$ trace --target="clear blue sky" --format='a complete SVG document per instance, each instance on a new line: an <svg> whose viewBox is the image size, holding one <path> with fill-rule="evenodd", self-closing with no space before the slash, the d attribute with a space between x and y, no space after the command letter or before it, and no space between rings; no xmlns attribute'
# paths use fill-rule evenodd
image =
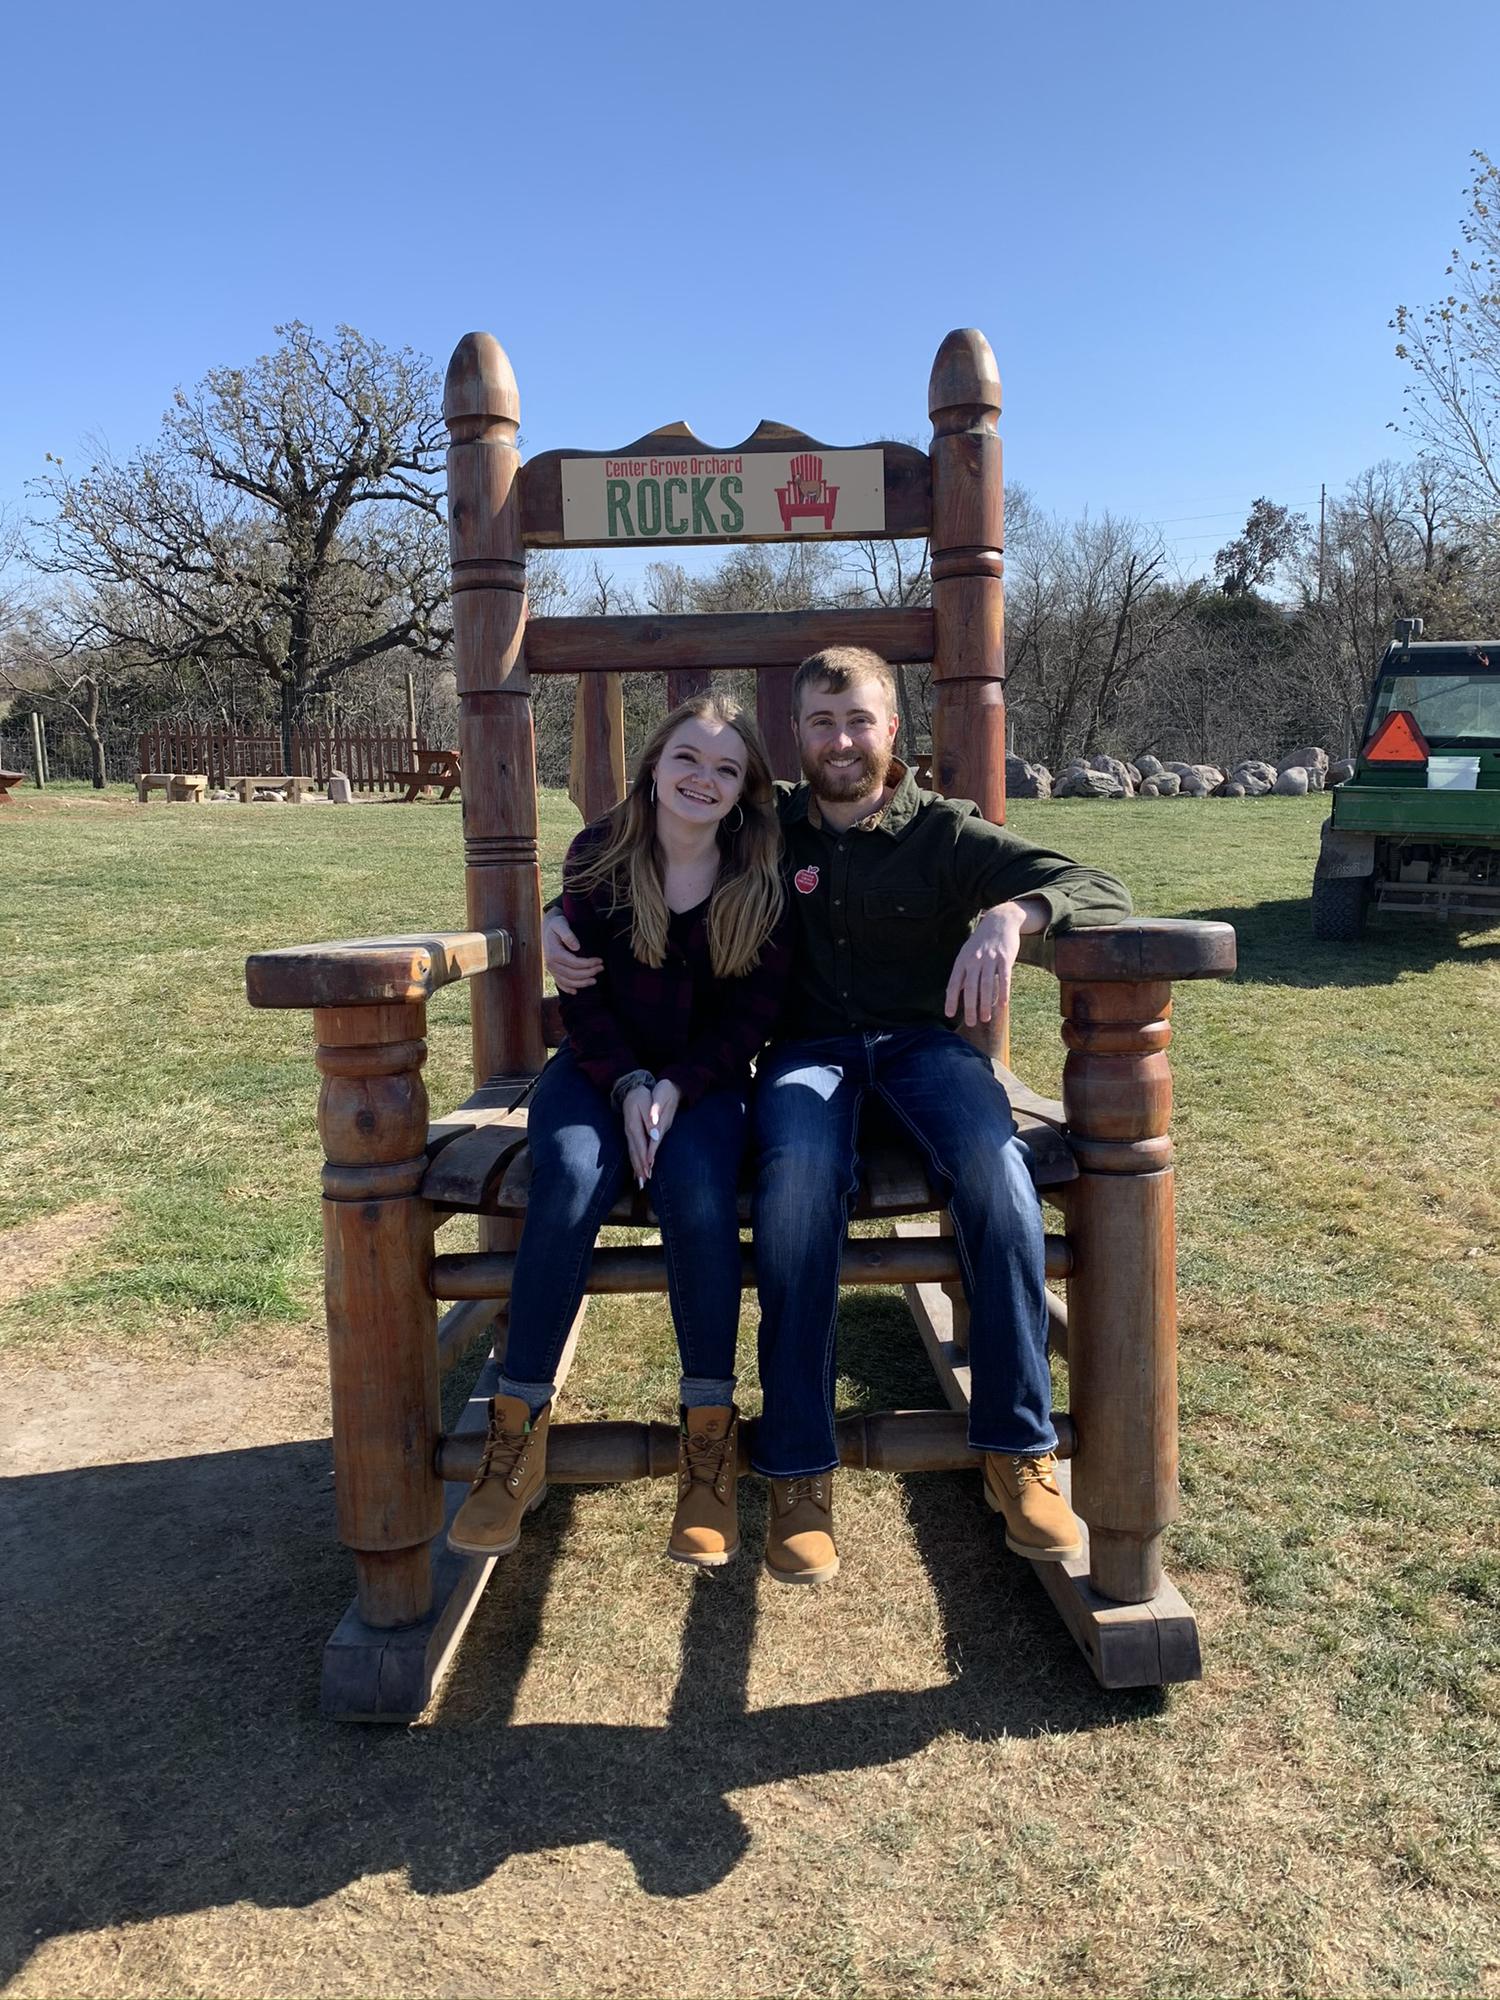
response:
<svg viewBox="0 0 1500 2000"><path fill-rule="evenodd" d="M345 323L443 362L467 328L496 332L516 366L528 446L610 447L680 415L710 443L731 444L769 415L839 443L926 432L925 386L933 351L950 326L978 324L993 341L1005 385L1007 473L1057 512L1112 509L1162 523L1187 564L1207 558L1260 492L1316 511L1317 494L1392 451L1403 380L1387 324L1394 304L1434 298L1462 210L1470 147L1500 148L1500 6L1474 4L1171 4L754 0L752 4L361 4L44 6L20 0L8 25L3 174L9 307L0 320L0 506L15 506L49 448L78 464L94 431L120 452L152 436L174 386L268 349L276 322Z"/></svg>

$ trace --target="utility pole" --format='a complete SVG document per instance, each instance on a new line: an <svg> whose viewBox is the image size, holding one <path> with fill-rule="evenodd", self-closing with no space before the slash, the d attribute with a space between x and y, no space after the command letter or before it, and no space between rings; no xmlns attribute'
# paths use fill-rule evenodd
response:
<svg viewBox="0 0 1500 2000"><path fill-rule="evenodd" d="M44 789L47 779L47 768L43 719L39 712L34 709L31 714L34 766L34 781L37 789Z"/></svg>
<svg viewBox="0 0 1500 2000"><path fill-rule="evenodd" d="M1318 560L1317 601L1321 606L1324 592L1324 570L1326 547L1326 483L1320 483L1319 555Z"/></svg>

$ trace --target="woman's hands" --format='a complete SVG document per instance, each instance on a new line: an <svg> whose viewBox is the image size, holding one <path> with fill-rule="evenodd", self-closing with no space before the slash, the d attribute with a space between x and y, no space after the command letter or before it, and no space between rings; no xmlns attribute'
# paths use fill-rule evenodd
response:
<svg viewBox="0 0 1500 2000"><path fill-rule="evenodd" d="M657 1081L652 1091L641 1085L627 1094L622 1105L624 1128L631 1165L639 1187L650 1179L659 1145L671 1126L680 1102L680 1092L673 1082L664 1079Z"/></svg>

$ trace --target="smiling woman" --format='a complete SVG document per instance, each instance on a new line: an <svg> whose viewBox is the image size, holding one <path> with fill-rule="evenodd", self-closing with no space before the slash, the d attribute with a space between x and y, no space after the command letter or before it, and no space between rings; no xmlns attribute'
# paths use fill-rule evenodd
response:
<svg viewBox="0 0 1500 2000"><path fill-rule="evenodd" d="M626 799L575 839L565 864L563 911L596 976L593 984L561 1001L567 1041L541 1075L528 1114L532 1186L513 1280L509 1336L478 1477L449 1533L458 1551L499 1556L518 1545L523 1517L544 1498L547 1426L561 1355L579 1309L598 1225L617 1199L627 1170L651 1186L663 1236L682 1370L678 1501L667 1550L675 1560L711 1568L736 1551L737 1414L733 1398L740 1283L737 1199L750 1060L765 1042L779 1012L789 960L773 782L766 753L750 717L724 696L707 694L674 710L646 745Z"/></svg>

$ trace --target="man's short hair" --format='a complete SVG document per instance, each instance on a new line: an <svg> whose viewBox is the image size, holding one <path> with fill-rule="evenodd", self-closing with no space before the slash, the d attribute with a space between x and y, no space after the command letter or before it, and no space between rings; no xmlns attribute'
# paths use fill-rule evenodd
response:
<svg viewBox="0 0 1500 2000"><path fill-rule="evenodd" d="M803 692L810 687L842 694L852 685L862 681L876 683L883 691L892 714L897 714L899 707L895 677L889 665L877 654L869 649L851 646L838 646L824 649L806 658L797 669L791 689L791 708L794 719L801 720Z"/></svg>

